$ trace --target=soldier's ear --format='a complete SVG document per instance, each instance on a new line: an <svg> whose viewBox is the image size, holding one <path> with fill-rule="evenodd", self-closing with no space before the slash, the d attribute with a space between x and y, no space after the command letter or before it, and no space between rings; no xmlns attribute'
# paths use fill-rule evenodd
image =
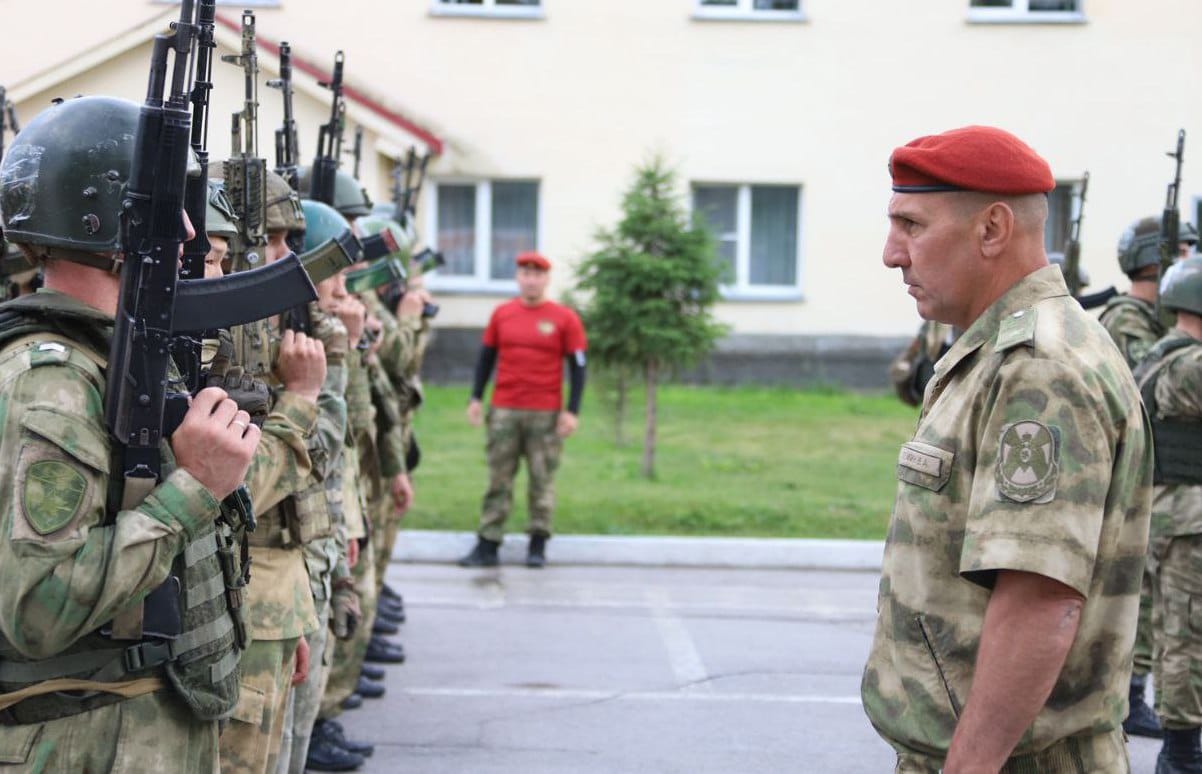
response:
<svg viewBox="0 0 1202 774"><path fill-rule="evenodd" d="M985 257L995 258L1004 253L1014 235L1015 223L1015 214L1011 207L1003 202L999 201L991 204L981 211L977 225L980 250Z"/></svg>

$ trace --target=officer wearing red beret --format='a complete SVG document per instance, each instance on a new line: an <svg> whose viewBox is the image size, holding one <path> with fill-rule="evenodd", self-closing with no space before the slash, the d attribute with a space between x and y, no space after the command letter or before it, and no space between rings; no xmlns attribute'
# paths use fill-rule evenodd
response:
<svg viewBox="0 0 1202 774"><path fill-rule="evenodd" d="M914 437L899 452L897 494L884 556L876 632L862 683L863 705L874 726L898 753L897 771L909 772L1124 772L1129 768L1121 722L1125 714L1141 574L1149 529L1152 449L1149 426L1128 368L1103 328L1071 298L1058 268L1049 265L1043 246L1048 193L1055 184L1048 164L1019 138L996 128L972 126L918 139L893 151L890 163L893 185L883 263L898 270L921 316L965 331L935 366Z"/></svg>
<svg viewBox="0 0 1202 774"><path fill-rule="evenodd" d="M551 262L538 252L523 252L515 258L520 297L495 308L485 332L468 409L468 419L477 426L483 419L482 395L495 365L498 373L487 418L487 448L490 482L484 499L476 546L459 563L464 566L492 566L498 563L497 553L512 504L513 481L522 458L526 458L529 482L528 505L530 517L527 565L538 568L545 565L545 543L549 539L555 499L554 478L562 452L563 440L575 432L584 387L586 338L582 322L572 309L546 299ZM569 399L564 410L562 382L565 358L570 376Z"/></svg>

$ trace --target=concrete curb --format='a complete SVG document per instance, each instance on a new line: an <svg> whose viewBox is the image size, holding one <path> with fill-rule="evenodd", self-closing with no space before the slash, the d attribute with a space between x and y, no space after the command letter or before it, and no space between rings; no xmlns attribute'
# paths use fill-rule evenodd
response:
<svg viewBox="0 0 1202 774"><path fill-rule="evenodd" d="M718 568L880 571L884 541L797 539L567 535L555 537L549 544L548 553L551 563L565 565L590 565ZM475 537L473 533L417 530L405 530L400 533L392 559L396 562L421 563L441 563L454 562L471 550ZM501 548L501 561L507 565L524 561L527 540L523 534L508 535Z"/></svg>

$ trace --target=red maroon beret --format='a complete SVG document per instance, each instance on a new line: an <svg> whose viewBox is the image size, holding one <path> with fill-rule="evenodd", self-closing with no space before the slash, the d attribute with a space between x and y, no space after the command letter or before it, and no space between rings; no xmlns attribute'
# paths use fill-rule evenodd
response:
<svg viewBox="0 0 1202 774"><path fill-rule="evenodd" d="M516 256L515 262L517 266L531 266L546 271L551 270L551 263L546 257L537 252L531 251L521 253Z"/></svg>
<svg viewBox="0 0 1202 774"><path fill-rule="evenodd" d="M968 126L939 134L921 137L893 151L889 165L893 183L893 191L901 193L919 193L953 191L973 191L1012 195L1046 193L1055 188L1055 181L1048 163L1019 138L1001 129L983 126Z"/></svg>

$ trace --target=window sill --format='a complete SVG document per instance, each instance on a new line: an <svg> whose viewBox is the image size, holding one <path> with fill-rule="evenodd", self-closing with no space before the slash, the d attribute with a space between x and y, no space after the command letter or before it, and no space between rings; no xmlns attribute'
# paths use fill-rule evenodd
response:
<svg viewBox="0 0 1202 774"><path fill-rule="evenodd" d="M504 281L482 282L473 278L442 278L432 275L425 280L426 287L431 291L440 295L453 296L515 296L518 291L516 281Z"/></svg>
<svg viewBox="0 0 1202 774"><path fill-rule="evenodd" d="M699 9L694 11L691 19L698 21L754 22L758 23L771 22L806 23L810 20L803 11L747 11L720 9Z"/></svg>
<svg viewBox="0 0 1202 774"><path fill-rule="evenodd" d="M969 11L966 22L970 24L1043 25L1072 24L1085 24L1089 21L1083 13L1069 12L1060 12L1016 13L1008 11L998 13L977 11Z"/></svg>
<svg viewBox="0 0 1202 774"><path fill-rule="evenodd" d="M430 9L429 15L434 17L453 18L480 18L506 20L545 20L546 16L543 7L521 7L493 8L470 6L449 6L435 6Z"/></svg>
<svg viewBox="0 0 1202 774"><path fill-rule="evenodd" d="M720 301L725 302L734 302L738 303L751 302L769 303L774 302L801 302L805 300L805 296L799 288L793 287L777 287L769 286L754 287L722 288L720 292Z"/></svg>

